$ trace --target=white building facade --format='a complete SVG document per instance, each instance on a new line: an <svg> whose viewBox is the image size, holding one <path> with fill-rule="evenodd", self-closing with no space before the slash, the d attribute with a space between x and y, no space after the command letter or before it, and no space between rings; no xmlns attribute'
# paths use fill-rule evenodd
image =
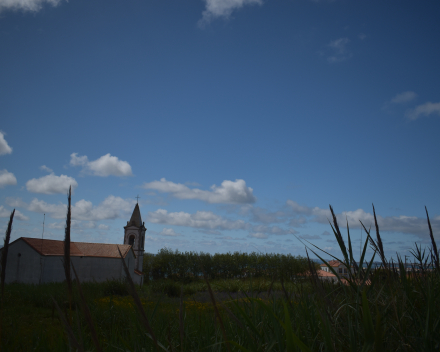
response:
<svg viewBox="0 0 440 352"><path fill-rule="evenodd" d="M81 282L86 281L102 282L108 280L121 280L126 277L119 251L120 251L129 271L131 277L136 284L142 285L143 281L142 269L144 248L145 234L146 229L141 220L139 207L137 203L133 214L125 229L124 244L114 244L71 242L70 247L70 257ZM9 244L5 278L6 283L17 282L31 284L36 284L54 282L61 282L65 280L65 275L63 263L64 247L64 241L35 238L28 238L22 237ZM70 276L74 279L74 273L72 268Z"/></svg>

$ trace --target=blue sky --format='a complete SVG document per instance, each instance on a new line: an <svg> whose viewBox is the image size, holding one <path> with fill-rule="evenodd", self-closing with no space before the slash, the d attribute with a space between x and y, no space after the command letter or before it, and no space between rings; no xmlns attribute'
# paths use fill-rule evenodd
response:
<svg viewBox="0 0 440 352"><path fill-rule="evenodd" d="M415 242L427 245L429 237L424 206L428 208L436 239L440 241L440 198L438 153L440 149L440 49L440 2L421 1L201 0L173 1L33 0L0 0L0 227L4 233L10 211L18 209L12 237L41 237L43 217L46 213L44 238L63 239L68 185L73 185L73 241L120 243L138 194L141 212L147 228L146 251L154 254L161 248L210 252L253 251L305 254L304 246L296 237L306 239L333 254L339 254L328 220L330 203L342 222L348 220L354 243L358 249L361 233L359 220L370 227L374 202L387 256L406 255Z"/></svg>

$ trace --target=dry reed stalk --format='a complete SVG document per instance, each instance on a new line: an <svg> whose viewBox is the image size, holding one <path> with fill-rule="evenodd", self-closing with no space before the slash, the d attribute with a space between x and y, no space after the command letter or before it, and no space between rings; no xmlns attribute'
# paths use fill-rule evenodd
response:
<svg viewBox="0 0 440 352"><path fill-rule="evenodd" d="M281 276L281 284L283 292L289 305L293 312L293 306L290 300L290 297L284 285L284 279L282 275Z"/></svg>
<svg viewBox="0 0 440 352"><path fill-rule="evenodd" d="M183 347L184 339L184 328L183 309L183 286L181 286L180 304L179 313L179 328L180 334L181 350L182 352L184 351Z"/></svg>
<svg viewBox="0 0 440 352"><path fill-rule="evenodd" d="M7 258L9 246L11 232L12 230L12 225L15 212L15 208L11 213L10 218L6 232L6 234L4 242L4 246L2 252L1 267L2 265L1 276L1 293L3 299L4 292L5 274L7 262Z"/></svg>
<svg viewBox="0 0 440 352"><path fill-rule="evenodd" d="M120 255L127 281L128 281L130 288L130 293L137 307L140 314L141 314L142 320L144 325L151 337L154 343L157 350L158 351L159 351L159 347L158 342L154 333L149 323L149 321L143 307L140 299L138 295L133 281L130 274L127 266L120 250L118 246L118 251Z"/></svg>
<svg viewBox="0 0 440 352"><path fill-rule="evenodd" d="M51 298L58 312L61 321L64 326L66 332L70 341L71 345L79 351L84 352L83 346L80 345L74 335L73 331L64 316L62 311L53 297L51 295Z"/></svg>
<svg viewBox="0 0 440 352"><path fill-rule="evenodd" d="M225 328L218 309L215 298L212 290L207 276L202 266L202 271L204 278L204 279L207 284L207 285L211 300L213 304L216 316L221 328L221 329L225 343L229 352L231 352L230 346L228 341L227 338Z"/></svg>
<svg viewBox="0 0 440 352"><path fill-rule="evenodd" d="M170 320L168 327L168 333L167 338L170 350L170 352L174 352L174 350L171 343L171 322Z"/></svg>
<svg viewBox="0 0 440 352"><path fill-rule="evenodd" d="M269 298L272 291L272 289L275 279L275 275L271 282L271 284L268 290L267 294L268 298Z"/></svg>
<svg viewBox="0 0 440 352"><path fill-rule="evenodd" d="M96 331L93 324L89 308L86 301L82 291L81 284L74 266L73 263L71 263L73 271L75 276L76 282L78 286L78 290L80 295L81 300L81 304L86 320L87 323L91 332L93 342L97 350L97 351L102 352L97 336Z"/></svg>
<svg viewBox="0 0 440 352"><path fill-rule="evenodd" d="M64 247L64 266L67 285L68 286L69 302L71 304L72 293L72 289L70 265L70 238L71 216L71 187L70 185L68 196L68 206L66 224L65 230Z"/></svg>
<svg viewBox="0 0 440 352"><path fill-rule="evenodd" d="M433 256L436 269L439 271L440 269L440 265L439 254L436 243L434 238L432 229L428 213L426 206L425 205L425 209L430 232L430 236L432 245L432 252L434 252Z"/></svg>

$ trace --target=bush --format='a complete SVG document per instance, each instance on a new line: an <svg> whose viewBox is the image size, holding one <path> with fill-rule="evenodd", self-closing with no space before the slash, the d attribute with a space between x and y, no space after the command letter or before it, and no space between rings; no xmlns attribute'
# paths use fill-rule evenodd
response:
<svg viewBox="0 0 440 352"><path fill-rule="evenodd" d="M127 285L124 281L114 280L108 280L104 285L103 292L104 296L111 296L115 295L120 296L125 296L129 295L129 293Z"/></svg>

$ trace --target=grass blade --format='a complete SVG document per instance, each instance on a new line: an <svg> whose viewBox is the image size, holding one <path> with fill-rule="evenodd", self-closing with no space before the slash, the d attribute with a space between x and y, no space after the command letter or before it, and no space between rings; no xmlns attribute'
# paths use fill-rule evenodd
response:
<svg viewBox="0 0 440 352"><path fill-rule="evenodd" d="M72 262L71 265L75 276L78 287L79 295L80 293L81 304L86 320L87 323L91 332L92 340L94 344L96 349L101 352L102 350L99 343L97 336L96 331L93 324L89 308L86 301L82 291L81 284L74 266Z"/></svg>
<svg viewBox="0 0 440 352"><path fill-rule="evenodd" d="M130 293L135 303L142 318L143 323L149 334L149 335L153 341L156 348L159 352L159 345L155 335L150 325L146 314L136 290L135 286L130 274L127 266L120 250L118 246L118 251L120 255L123 266L126 276L128 282L130 287ZM165 351L166 349L162 345L161 346Z"/></svg>
<svg viewBox="0 0 440 352"><path fill-rule="evenodd" d="M68 288L69 299L69 303L71 306L72 295L72 291L70 263L70 238L71 216L71 187L70 185L68 196L68 206L66 224L65 230L64 247L64 265L66 281Z"/></svg>
<svg viewBox="0 0 440 352"><path fill-rule="evenodd" d="M4 242L4 246L2 250L2 255L1 264L2 268L1 273L1 293L3 299L4 291L5 278L6 270L7 260L9 245L12 228L12 225L15 212L15 208L11 213L9 221Z"/></svg>
<svg viewBox="0 0 440 352"><path fill-rule="evenodd" d="M61 310L54 298L51 295L51 298L60 317L60 319L64 327L70 342L72 346L81 352L84 352L84 348L80 345L75 337L72 329L68 323Z"/></svg>

